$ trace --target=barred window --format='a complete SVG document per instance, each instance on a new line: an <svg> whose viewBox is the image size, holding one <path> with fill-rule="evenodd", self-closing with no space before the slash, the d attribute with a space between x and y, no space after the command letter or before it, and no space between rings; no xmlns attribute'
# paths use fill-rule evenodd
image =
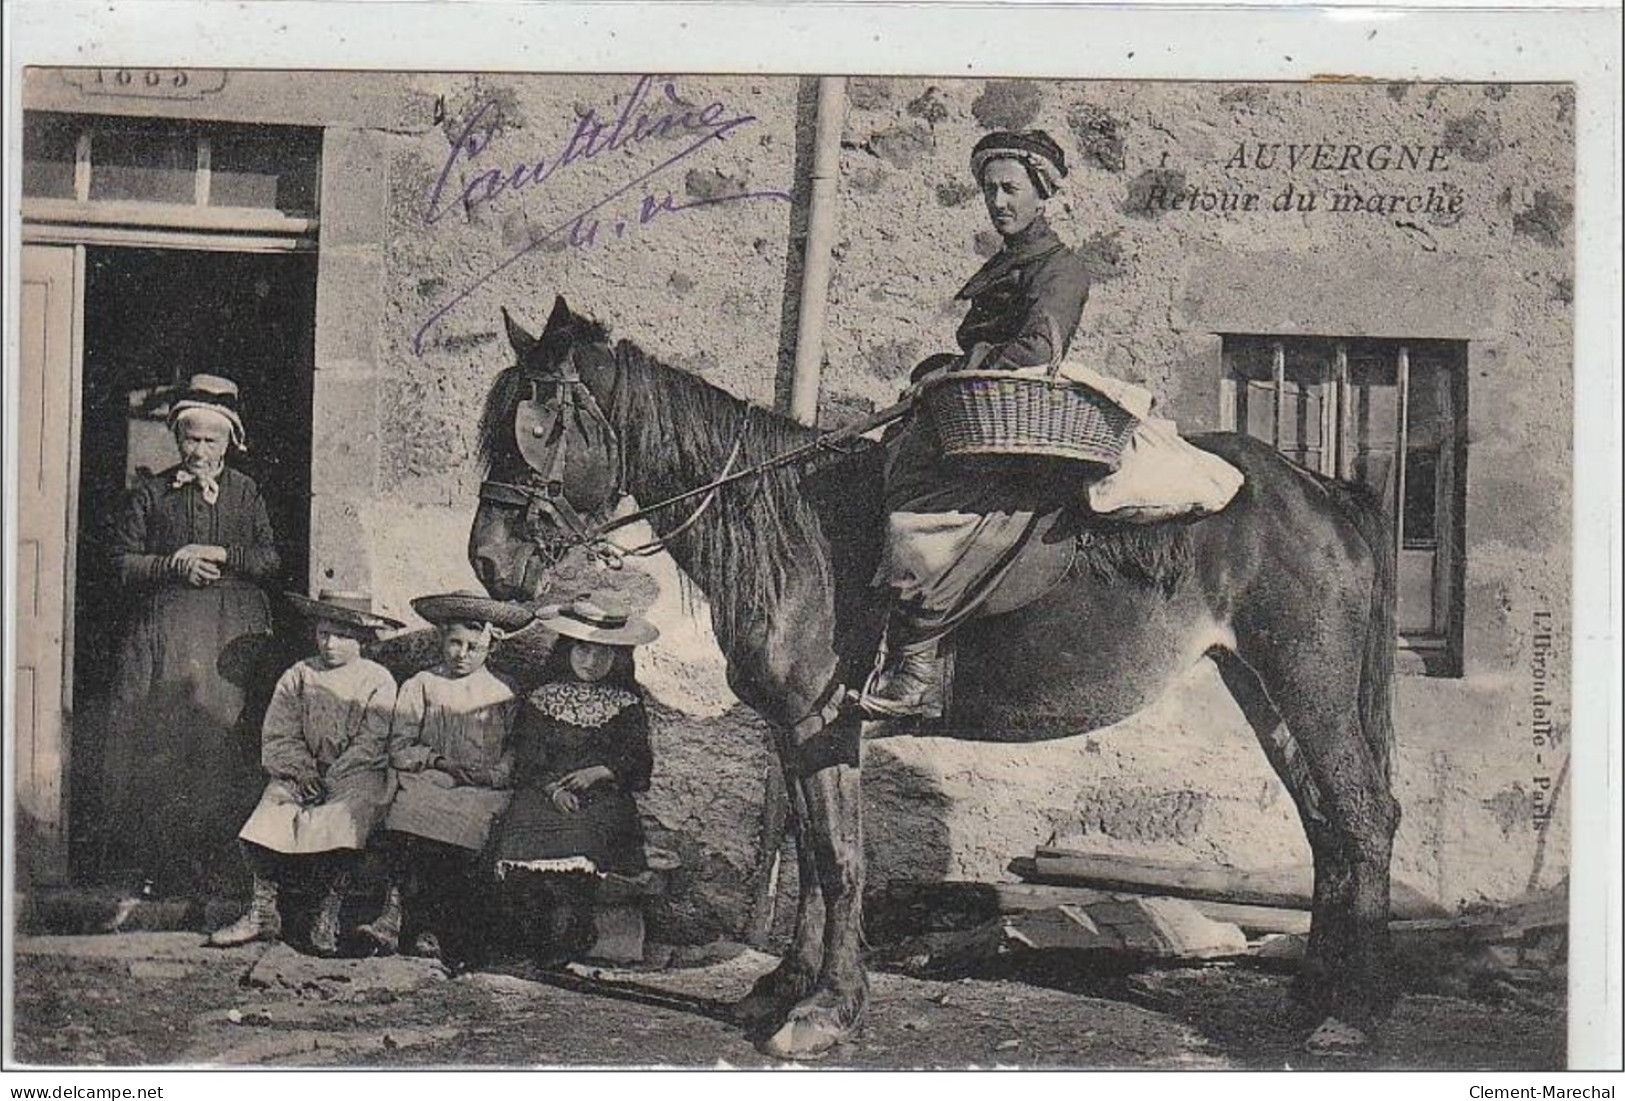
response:
<svg viewBox="0 0 1625 1101"><path fill-rule="evenodd" d="M314 218L317 213L321 131L290 126L233 124L112 116L91 116L28 111L23 120L23 199L34 200L35 215L63 214L50 203L89 204L77 214L94 217L96 208L127 204L130 219L144 221L160 216L153 207L204 209L218 214L223 226L233 211L288 218Z"/></svg>
<svg viewBox="0 0 1625 1101"><path fill-rule="evenodd" d="M1224 391L1222 418L1225 427L1260 438L1308 469L1363 483L1377 492L1391 511L1398 558L1398 626L1401 646L1432 675L1461 675L1463 528L1466 446L1466 343L1449 341L1227 334L1223 337Z"/></svg>

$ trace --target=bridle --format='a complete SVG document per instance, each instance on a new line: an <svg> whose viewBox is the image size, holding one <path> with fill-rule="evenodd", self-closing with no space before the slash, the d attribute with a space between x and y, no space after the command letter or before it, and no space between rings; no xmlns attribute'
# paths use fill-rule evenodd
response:
<svg viewBox="0 0 1625 1101"><path fill-rule="evenodd" d="M742 416L732 447L719 473L708 482L615 518L591 524L565 494L571 459L571 423L595 425L614 468L613 488L591 511L602 515L627 495L625 448L613 424L579 375L571 353L556 378L529 377L532 397L515 409L515 441L529 472L524 482L483 481L479 500L504 508L523 509L524 534L551 568L576 548L583 548L614 570L622 567L626 558L654 555L691 527L710 509L725 486L828 453L848 453L859 445L860 435L896 419L908 411L912 396L857 423L818 436L808 442L738 470L750 416ZM663 510L700 497L692 512L668 533L628 549L612 542L611 534ZM838 678L832 678L810 710L788 727L799 745L823 730L838 717L846 693ZM607 405L615 412L623 389L625 362L618 352ZM537 393L545 383L557 388L552 402L542 402ZM529 442L521 433L528 428L533 435ZM581 447L592 433L583 431ZM540 439L540 446L525 446Z"/></svg>
<svg viewBox="0 0 1625 1101"><path fill-rule="evenodd" d="M515 413L515 439L529 472L525 482L483 481L478 495L483 503L523 510L524 535L553 566L575 548L584 548L612 568L620 568L627 557L646 557L660 552L692 526L711 508L723 487L811 457L818 452L846 450L857 435L852 429L841 429L747 467L735 469L743 450L748 421L743 417L727 458L718 474L708 482L620 516L592 524L566 495L566 481L571 462L571 423L591 422L603 438L614 468L614 488L590 511L601 515L627 495L625 448L612 422L582 379L570 354L557 377L529 379L532 398L521 402ZM697 497L701 499L690 514L667 534L629 548L615 543L608 536L658 512ZM615 372L607 404L613 411L622 390L624 366L621 356L615 356ZM543 384L557 387L553 400L545 403L537 395Z"/></svg>

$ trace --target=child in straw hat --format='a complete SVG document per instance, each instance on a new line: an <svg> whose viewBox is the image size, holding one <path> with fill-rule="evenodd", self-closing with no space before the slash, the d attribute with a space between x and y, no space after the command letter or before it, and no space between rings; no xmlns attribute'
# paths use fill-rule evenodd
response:
<svg viewBox="0 0 1625 1101"><path fill-rule="evenodd" d="M530 624L533 614L527 609L467 591L419 598L411 602L415 611L438 628L442 662L408 679L398 693L388 753L399 786L384 823L384 840L391 878L381 916L359 930L385 955L400 949L464 964L482 947L478 914L466 911L453 921L458 903L476 897L474 874L492 823L508 805L514 761L509 737L519 702L515 684L485 667L493 643Z"/></svg>
<svg viewBox="0 0 1625 1101"><path fill-rule="evenodd" d="M222 948L280 936L278 889L283 878L303 873L325 887L309 936L310 949L321 955L337 954L340 910L351 870L389 802L386 747L397 684L387 669L361 656L362 644L376 639L379 631L404 625L372 613L370 599L362 594L324 591L315 599L289 593L288 598L314 625L317 652L288 669L279 679L262 725L262 765L271 778L259 803L239 833L242 851L255 880L249 910L236 922L212 934L207 943Z"/></svg>
<svg viewBox="0 0 1625 1101"><path fill-rule="evenodd" d="M635 678L633 648L659 637L653 625L600 599L581 597L570 605L539 610L538 624L560 636L547 665L547 681L528 696L516 726L516 788L510 807L494 834L492 849L508 926L525 940L524 948L546 966L586 953L594 940L591 908L598 885L610 874L634 879L647 870L643 834L633 793L649 789L653 761L644 696Z"/></svg>

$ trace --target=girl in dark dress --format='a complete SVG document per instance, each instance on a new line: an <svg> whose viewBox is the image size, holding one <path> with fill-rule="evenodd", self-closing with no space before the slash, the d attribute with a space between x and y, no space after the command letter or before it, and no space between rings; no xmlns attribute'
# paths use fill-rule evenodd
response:
<svg viewBox="0 0 1625 1101"><path fill-rule="evenodd" d="M541 609L537 622L559 635L545 682L527 697L515 727L515 790L509 807L493 836L494 869L507 924L542 963L556 964L587 952L593 942L592 904L600 881L611 875L633 879L645 872L644 838L633 794L648 790L653 763L644 699L634 675L633 647L653 640L659 633L648 622L584 597L567 607Z"/></svg>

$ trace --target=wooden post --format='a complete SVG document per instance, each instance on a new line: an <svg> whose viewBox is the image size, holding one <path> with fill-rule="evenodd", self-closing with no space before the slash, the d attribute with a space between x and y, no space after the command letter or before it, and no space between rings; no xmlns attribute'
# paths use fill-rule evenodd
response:
<svg viewBox="0 0 1625 1101"><path fill-rule="evenodd" d="M1352 478L1352 426L1351 389L1349 377L1347 345L1340 341L1336 347L1335 361L1336 429L1336 464L1334 473L1337 477L1347 480Z"/></svg>
<svg viewBox="0 0 1625 1101"><path fill-rule="evenodd" d="M1404 548L1404 524L1406 469L1408 446L1409 373L1409 357L1408 348L1402 346L1398 349L1396 366L1397 398L1397 434L1395 459L1394 530L1396 560Z"/></svg>

